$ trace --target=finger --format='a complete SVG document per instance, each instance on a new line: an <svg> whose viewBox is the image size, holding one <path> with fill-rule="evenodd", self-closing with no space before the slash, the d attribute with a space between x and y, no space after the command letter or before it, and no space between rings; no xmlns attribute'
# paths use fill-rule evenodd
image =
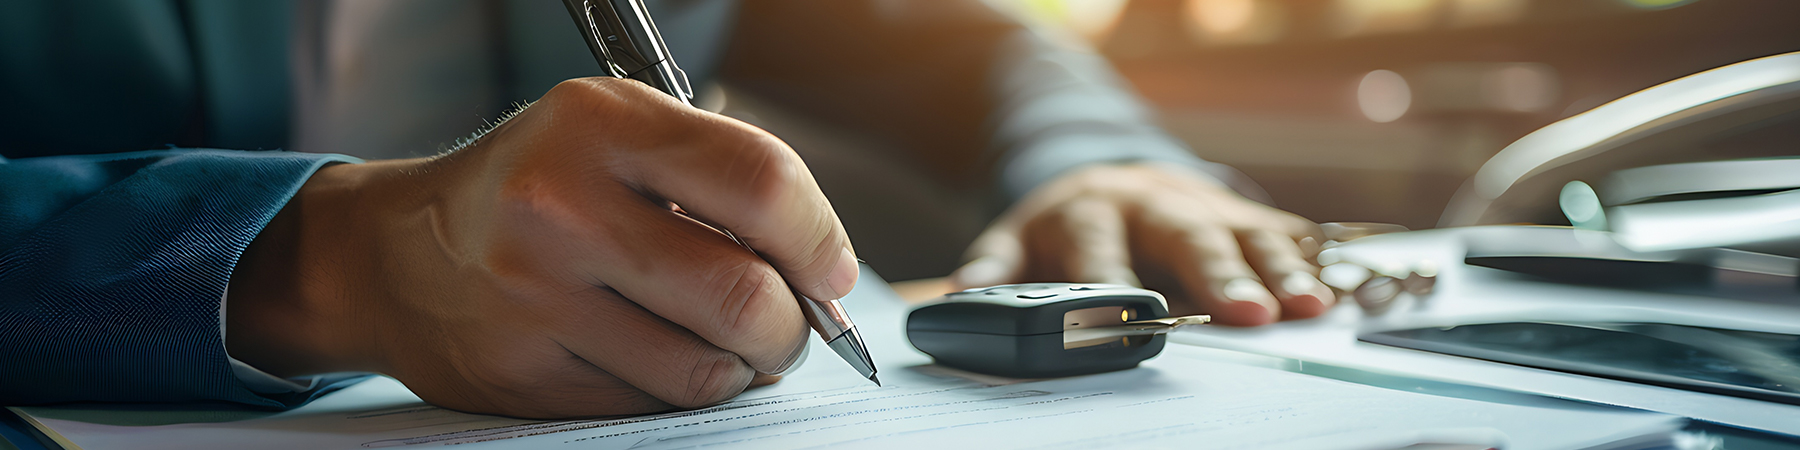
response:
<svg viewBox="0 0 1800 450"><path fill-rule="evenodd" d="M1246 260L1263 280L1272 280L1267 285L1283 307L1282 316L1286 318L1305 318L1314 317L1322 313L1335 303L1336 299L1329 287L1320 282L1317 276L1318 268L1307 262L1301 250L1291 237L1266 230L1253 230L1237 233Z"/></svg>
<svg viewBox="0 0 1800 450"><path fill-rule="evenodd" d="M1130 267L1131 261L1125 221L1119 207L1107 200L1089 197L1070 201L1026 226L1032 259L1058 267L1063 280L1088 283L1106 283L1137 286L1140 282Z"/></svg>
<svg viewBox="0 0 1800 450"><path fill-rule="evenodd" d="M619 157L608 170L622 175L631 186L659 199L672 201L699 219L727 229L755 249L803 294L818 300L839 299L853 288L859 271L847 234L804 163L785 143L761 129L727 117L680 105L668 96L637 83L590 77L564 83L544 98L577 105L571 114L582 120L603 114L614 126L608 128L636 130L593 138ZM592 127L590 119L568 125Z"/></svg>
<svg viewBox="0 0 1800 450"><path fill-rule="evenodd" d="M774 384L780 381L784 377L781 375L775 375L763 373L757 373L748 387L752 387L750 388L765 386Z"/></svg>
<svg viewBox="0 0 1800 450"><path fill-rule="evenodd" d="M679 408L629 383L575 355L563 352L566 360L550 369L517 374L519 379L499 381L512 384L505 386L489 385L486 390L490 395L481 398L465 395L443 395L437 392L421 392L420 397L432 404L467 412L498 414L512 417L542 419L560 419L654 413ZM529 385L532 389L519 389Z"/></svg>
<svg viewBox="0 0 1800 450"><path fill-rule="evenodd" d="M1167 216L1171 214L1202 214L1199 209L1182 209L1180 213L1163 210L1148 213L1140 230L1134 230L1134 235L1144 239L1136 248L1148 253L1148 259L1164 267L1172 273L1197 304L1199 311L1213 315L1217 324L1249 326L1271 323L1279 319L1281 308L1279 302L1256 278L1254 273L1244 260L1235 238L1228 229L1210 224L1217 223L1216 218Z"/></svg>
<svg viewBox="0 0 1800 450"><path fill-rule="evenodd" d="M600 369L666 403L683 408L693 408L718 402L736 395L751 383L756 373L739 355L714 345L686 328L670 321L615 293L599 291L558 317L544 317L545 322L553 325L546 332L564 348Z"/></svg>
<svg viewBox="0 0 1800 450"><path fill-rule="evenodd" d="M1003 223L998 223L987 230L972 243L967 253L969 262L956 270L949 278L956 289L984 287L1018 282L1021 275L1023 249L1019 234L1014 227Z"/></svg>
<svg viewBox="0 0 1800 450"><path fill-rule="evenodd" d="M808 329L796 299L780 275L761 258L704 225L651 202L617 202L603 209L571 212L593 216L567 222L593 224L587 229L563 231L582 237L575 242L592 242L591 247L573 250L579 257L544 259L566 267L544 267L540 270L555 273L577 272L588 283L610 287L641 307L686 329L714 345L738 355L753 368L765 372L780 372L803 347ZM535 253L528 258L544 260Z"/></svg>
<svg viewBox="0 0 1800 450"><path fill-rule="evenodd" d="M834 210L801 159L784 143L764 131L722 116L706 115L693 128L716 129L716 135L706 136L673 151L658 152L642 180L657 195L679 203L690 214L731 231L759 253L804 294L818 300L840 299L852 289L860 272L847 235Z"/></svg>

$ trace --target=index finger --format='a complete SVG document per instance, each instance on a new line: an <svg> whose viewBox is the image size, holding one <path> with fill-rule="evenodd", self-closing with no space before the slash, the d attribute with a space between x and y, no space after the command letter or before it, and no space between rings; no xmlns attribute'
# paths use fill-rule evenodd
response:
<svg viewBox="0 0 1800 450"><path fill-rule="evenodd" d="M783 142L767 132L734 119L685 106L647 87L638 86L635 92L621 94L628 99L663 104L650 126L661 129L647 134L659 140L626 153L626 176L648 193L676 203L697 218L729 230L767 260L800 293L817 300L834 300L845 296L855 284L859 270L845 230L803 161Z"/></svg>

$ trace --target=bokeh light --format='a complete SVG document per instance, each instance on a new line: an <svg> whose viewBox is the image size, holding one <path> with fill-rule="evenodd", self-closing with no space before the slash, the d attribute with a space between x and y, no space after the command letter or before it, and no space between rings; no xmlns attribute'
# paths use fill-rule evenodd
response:
<svg viewBox="0 0 1800 450"><path fill-rule="evenodd" d="M991 4L1015 13L1039 24L1066 29L1092 41L1100 40L1110 33L1123 9L1128 5L1128 0L990 0Z"/></svg>
<svg viewBox="0 0 1800 450"><path fill-rule="evenodd" d="M1646 9L1659 9L1670 8L1684 5L1693 2L1697 0L1620 0L1626 4L1634 7Z"/></svg>
<svg viewBox="0 0 1800 450"><path fill-rule="evenodd" d="M1283 28L1285 19L1281 2L1265 0L1186 0L1183 5L1185 19L1184 23L1194 41L1206 45L1235 44L1257 44L1271 42L1279 38Z"/></svg>
<svg viewBox="0 0 1800 450"><path fill-rule="evenodd" d="M1334 4L1336 8L1337 34L1345 36L1407 32L1423 29L1431 25L1437 14L1438 0L1337 0Z"/></svg>
<svg viewBox="0 0 1800 450"><path fill-rule="evenodd" d="M1366 118L1377 123L1393 122L1403 116L1411 106L1412 92L1405 79L1398 73L1388 70L1377 70L1367 73L1362 79L1357 90L1358 106Z"/></svg>

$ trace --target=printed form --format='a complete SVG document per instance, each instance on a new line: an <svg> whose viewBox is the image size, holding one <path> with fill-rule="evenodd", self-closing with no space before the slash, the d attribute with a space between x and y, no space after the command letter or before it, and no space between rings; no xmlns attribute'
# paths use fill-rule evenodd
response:
<svg viewBox="0 0 1800 450"><path fill-rule="evenodd" d="M873 387L821 345L814 345L806 365L776 385L751 390L733 401L704 409L611 420L540 421L465 414L428 406L391 378L374 378L292 411L277 413L154 413L45 408L13 408L71 448L410 448L447 445L478 448L660 449L735 448L924 448L951 443L958 448L1083 448L1117 446L1236 448L1396 448L1416 444L1467 444L1504 448L1580 448L1669 433L1685 423L1678 417L1522 395L1474 400L1356 384L1269 367L1246 354L1175 344L1137 369L1072 378L1022 381L970 376L929 364L929 358L908 346L899 331L904 308L882 284L866 282L860 291L880 290L845 302L863 325L888 387Z"/></svg>

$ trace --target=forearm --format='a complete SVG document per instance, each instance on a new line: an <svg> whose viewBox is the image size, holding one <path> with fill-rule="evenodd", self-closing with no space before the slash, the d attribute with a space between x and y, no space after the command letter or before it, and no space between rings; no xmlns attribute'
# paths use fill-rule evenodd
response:
<svg viewBox="0 0 1800 450"><path fill-rule="evenodd" d="M244 389L230 370L222 334L224 293L233 267L250 241L320 165L349 158L279 152L160 151L110 155L22 159L0 165L1 205L15 221L4 223L9 242L1 242L0 307L0 340L0 369L0 398L17 404L63 401L150 401L223 400L266 406L289 406L304 399L260 397Z"/></svg>
<svg viewBox="0 0 1800 450"><path fill-rule="evenodd" d="M1101 57L1082 48L1053 42L1035 31L1020 29L998 47L988 82L996 103L989 120L994 124L988 145L998 157L996 169L1002 195L1010 203L1051 179L1077 168L1098 163L1156 163L1207 170L1209 165L1155 125L1155 115Z"/></svg>
<svg viewBox="0 0 1800 450"><path fill-rule="evenodd" d="M1102 58L1084 49L1057 43L977 1L945 1L880 4L870 1L828 0L746 3L723 74L730 86L814 116L834 127L860 132L904 152L901 159L914 161L956 189L988 188L1000 204L1011 203L1033 188L1076 167L1098 163L1159 162L1196 169L1213 178L1233 175L1227 167L1206 163L1156 126L1154 115Z"/></svg>

